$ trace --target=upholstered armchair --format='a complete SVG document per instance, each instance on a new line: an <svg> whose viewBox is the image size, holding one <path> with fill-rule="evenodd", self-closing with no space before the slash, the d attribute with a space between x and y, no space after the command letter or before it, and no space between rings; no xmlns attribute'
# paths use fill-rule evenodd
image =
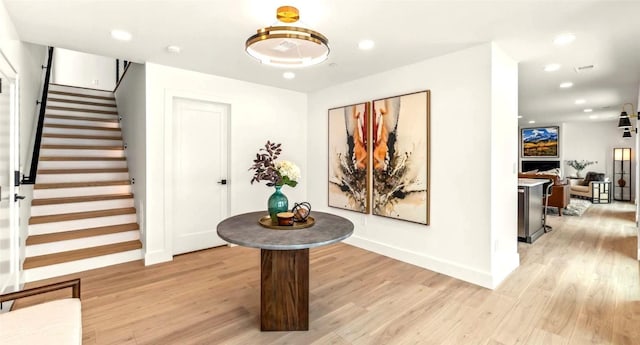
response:
<svg viewBox="0 0 640 345"><path fill-rule="evenodd" d="M570 195L575 196L592 199L593 187L593 181L605 181L604 173L588 172L584 179L569 179L570 187Z"/></svg>

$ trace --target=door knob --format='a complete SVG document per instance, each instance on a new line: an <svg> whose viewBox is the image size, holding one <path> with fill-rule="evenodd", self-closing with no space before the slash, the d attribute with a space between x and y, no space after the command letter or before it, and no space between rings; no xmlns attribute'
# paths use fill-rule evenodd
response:
<svg viewBox="0 0 640 345"><path fill-rule="evenodd" d="M14 202L18 202L16 201L21 200L25 199L25 196L18 195L16 192L14 195Z"/></svg>
<svg viewBox="0 0 640 345"><path fill-rule="evenodd" d="M227 180L225 179L223 179L217 182L217 183L222 185L226 185L227 184Z"/></svg>

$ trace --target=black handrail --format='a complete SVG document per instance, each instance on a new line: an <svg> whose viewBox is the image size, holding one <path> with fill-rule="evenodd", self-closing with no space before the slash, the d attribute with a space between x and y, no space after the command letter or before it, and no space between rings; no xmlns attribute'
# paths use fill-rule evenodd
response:
<svg viewBox="0 0 640 345"><path fill-rule="evenodd" d="M53 54L54 47L48 47L48 56L42 96L40 103L40 108L38 121L35 139L34 148L29 175L24 177L22 181L23 184L35 184L36 180L38 163L39 159L41 142L46 109L48 91L51 73Z"/></svg>

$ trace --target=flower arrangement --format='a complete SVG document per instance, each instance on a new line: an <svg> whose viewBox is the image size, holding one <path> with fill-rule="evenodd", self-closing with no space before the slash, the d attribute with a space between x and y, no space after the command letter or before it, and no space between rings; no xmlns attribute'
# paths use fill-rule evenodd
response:
<svg viewBox="0 0 640 345"><path fill-rule="evenodd" d="M584 170L587 166L598 163L597 161L593 161L579 160L581 161L575 160L567 160L566 163L571 167L578 171Z"/></svg>
<svg viewBox="0 0 640 345"><path fill-rule="evenodd" d="M598 163L597 161L593 161L579 160L581 161L575 160L568 160L566 161L567 165L568 165L576 170L576 175L581 178L581 171L585 169L587 166Z"/></svg>
<svg viewBox="0 0 640 345"><path fill-rule="evenodd" d="M286 160L277 161L278 157L282 153L281 145L267 141L264 148L260 148L253 162L254 164L248 169L256 172L251 180L251 184L262 181L267 181L267 187L280 186L287 185L291 187L295 187L300 176L300 168L291 162Z"/></svg>

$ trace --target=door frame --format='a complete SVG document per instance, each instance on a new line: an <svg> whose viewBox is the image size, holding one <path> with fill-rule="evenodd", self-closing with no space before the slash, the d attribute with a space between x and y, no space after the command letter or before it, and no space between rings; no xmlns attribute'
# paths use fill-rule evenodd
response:
<svg viewBox="0 0 640 345"><path fill-rule="evenodd" d="M6 282L0 282L0 293L3 293L5 289L9 288L16 289L20 288L21 282L21 260L20 231L19 216L20 218L19 203L13 200L14 194L19 194L19 187L15 186L15 178L14 171L20 170L20 160L19 153L20 133L19 128L20 118L19 99L20 81L18 73L2 50L0 50L0 72L12 81L9 83L3 83L2 87L8 92L9 96L9 158L9 185L5 186L8 190L9 236L9 250L10 262L9 275Z"/></svg>
<svg viewBox="0 0 640 345"><path fill-rule="evenodd" d="M227 145L227 179L229 179L231 168L231 125L232 103L230 100L213 95L188 91L165 89L164 144L163 152L164 154L164 220L164 251L170 255L171 260L173 260L173 244L174 234L171 228L173 224L173 170L173 135L174 99L182 99L194 101L214 103L225 105L228 109L226 125ZM231 205L232 186L228 182L227 187L226 209L223 213L228 217L230 213Z"/></svg>

